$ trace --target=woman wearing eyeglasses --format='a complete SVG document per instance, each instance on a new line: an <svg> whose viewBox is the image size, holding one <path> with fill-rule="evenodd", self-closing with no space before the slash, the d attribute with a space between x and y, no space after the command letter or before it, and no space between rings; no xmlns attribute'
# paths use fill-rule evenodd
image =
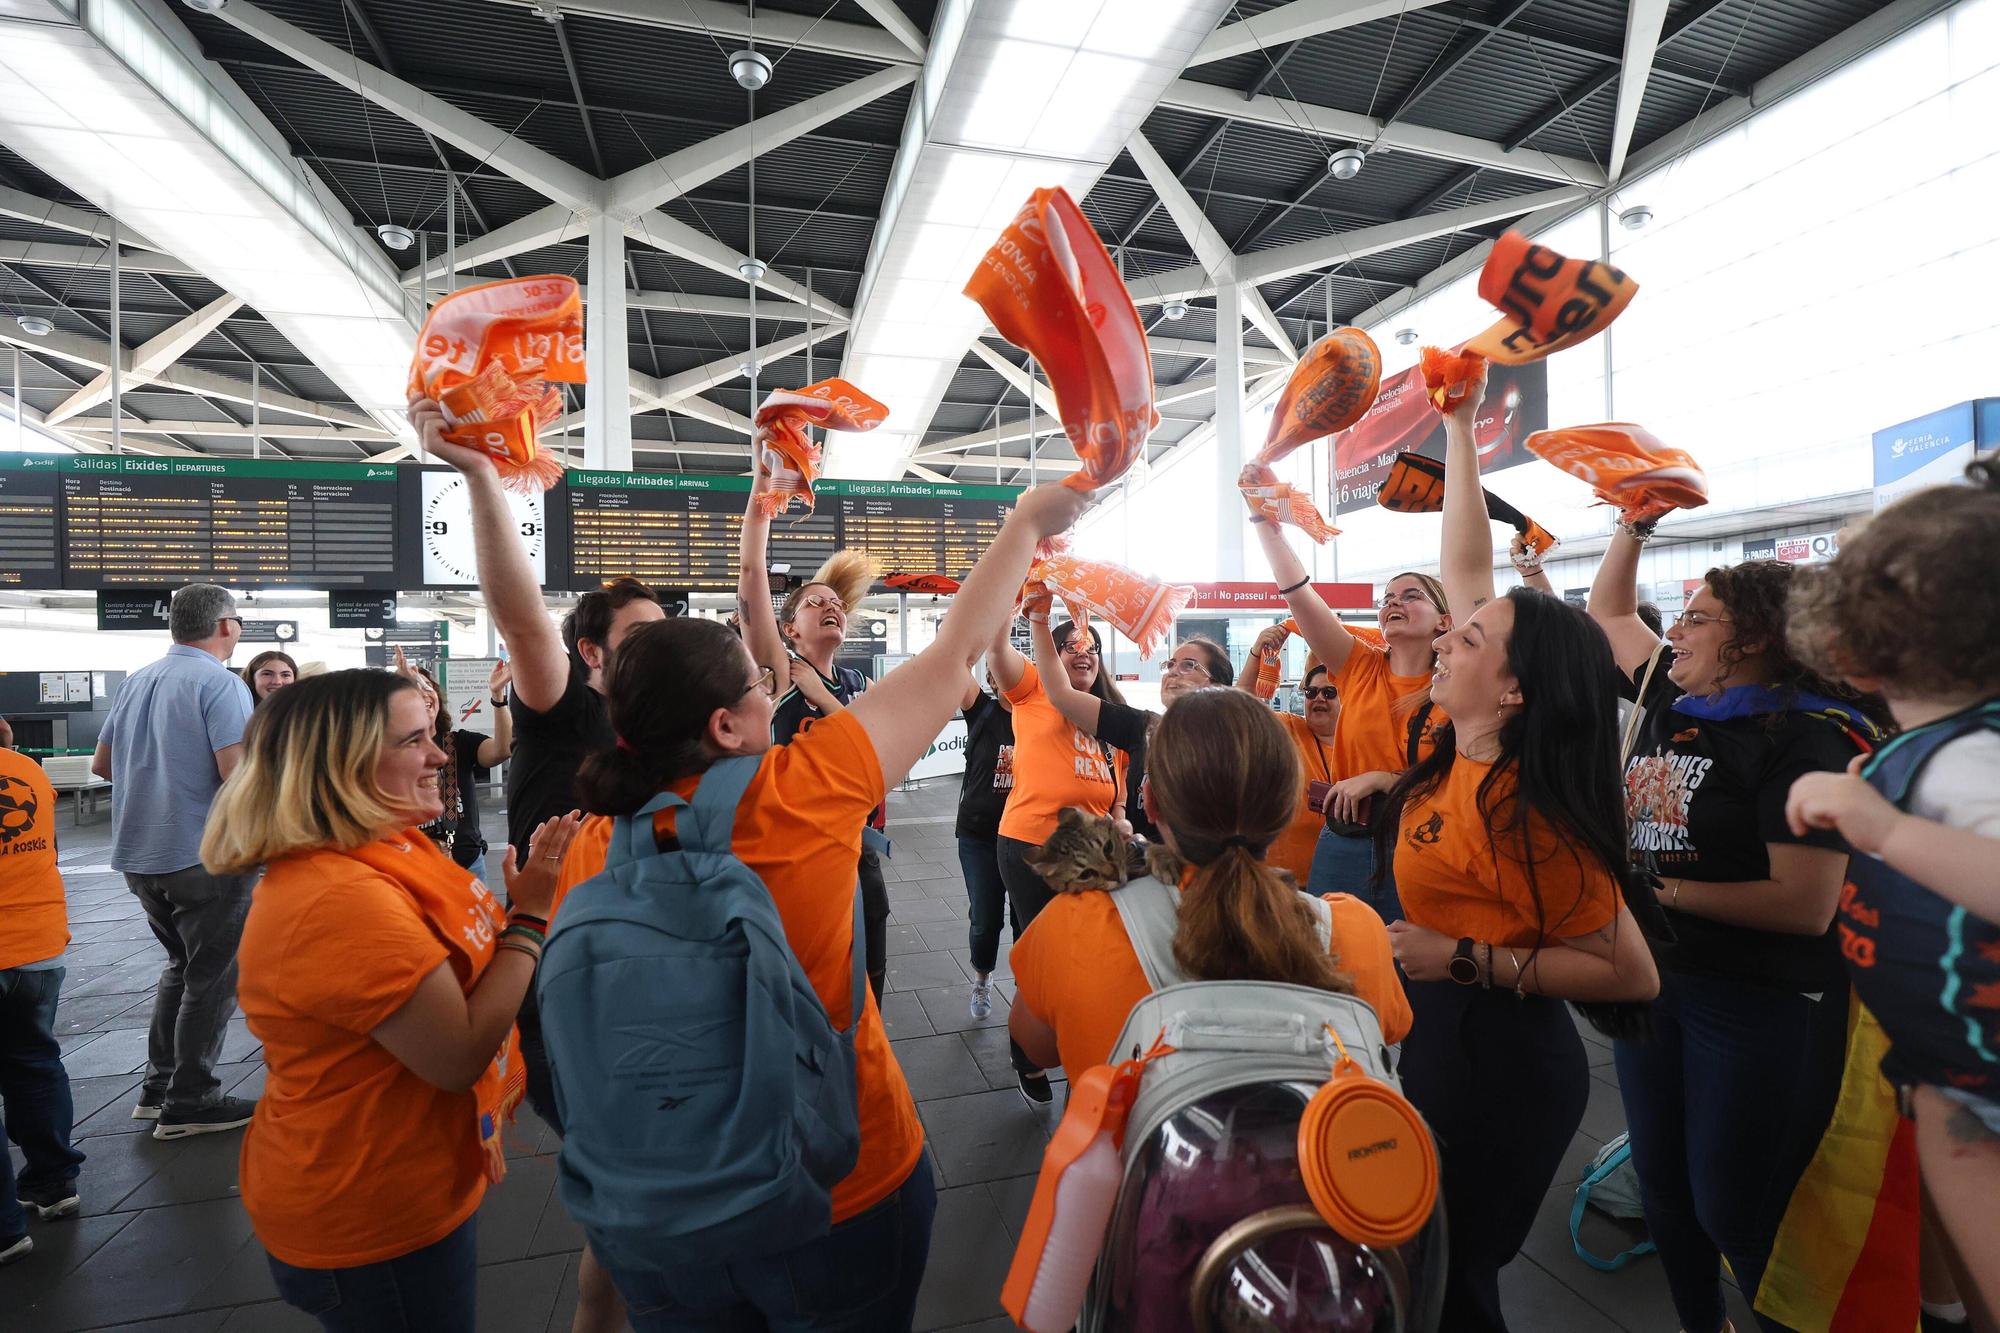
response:
<svg viewBox="0 0 2000 1333"><path fill-rule="evenodd" d="M613 816L631 816L664 788L691 797L717 760L744 755L758 759L733 821L732 850L768 888L799 964L837 1026L849 1011L852 957L852 879L866 817L923 754L961 702L971 664L1005 623L1037 543L1070 527L1089 497L1052 484L1023 493L999 535L963 583L932 644L841 710L781 746L772 744L773 686L787 659L757 659L749 632L740 640L717 622L682 617L639 627L622 641L607 680L609 713L619 744L588 759L577 780L578 800L596 816L578 830L561 883L586 896L608 846ZM668 1250L612 1274L639 1333L692 1327L909 1330L927 1258L936 1191L917 1112L873 998L865 998L855 1037L860 1146L856 1166L832 1191L832 1228L821 1238L775 1253L747 1253L727 1264L690 1269ZM564 1080L563 1052L553 1052L558 1085ZM662 810L654 822L667 832L674 812ZM565 1085L565 1097L589 1094Z"/></svg>
<svg viewBox="0 0 2000 1333"><path fill-rule="evenodd" d="M1301 688L1304 706L1303 716L1286 713L1276 715L1298 752L1303 783L1300 802L1289 825L1272 845L1265 859L1269 865L1289 871L1300 886L1308 884L1317 843L1325 829L1324 806L1335 782L1332 749L1342 709L1338 693L1322 662L1309 663Z"/></svg>
<svg viewBox="0 0 2000 1333"><path fill-rule="evenodd" d="M1325 832L1317 839L1306 886L1312 893L1347 892L1365 899L1390 923L1403 917L1391 872L1378 876L1371 829L1376 799L1389 790L1404 771L1430 752L1437 729L1446 719L1430 702L1434 638L1452 623L1444 587L1433 575L1401 572L1390 580L1378 605L1383 646L1353 635L1313 590L1305 568L1275 525L1254 514L1250 520L1264 549L1274 577L1303 639L1325 667L1341 701L1330 746L1332 786L1324 801Z"/></svg>
<svg viewBox="0 0 2000 1333"><path fill-rule="evenodd" d="M1787 648L1787 602L1795 567L1768 560L1709 570L1661 645L1639 618L1635 588L1640 554L1658 518L1622 516L1592 587L1587 610L1604 630L1645 714L1623 774L1633 853L1653 864L1676 942L1661 952L1661 987L1648 1040L1617 1040L1614 1049L1646 1215L1682 1326L1691 1333L1727 1328L1718 1261L1724 1256L1746 1298L1755 1295L1786 1206L1832 1115L1842 1076L1849 995L1832 923L1848 856L1831 830L1792 834L1783 811L1793 780L1810 771L1840 771L1879 734L1852 691L1810 671ZM1766 1331L1787 1326L1759 1314Z"/></svg>

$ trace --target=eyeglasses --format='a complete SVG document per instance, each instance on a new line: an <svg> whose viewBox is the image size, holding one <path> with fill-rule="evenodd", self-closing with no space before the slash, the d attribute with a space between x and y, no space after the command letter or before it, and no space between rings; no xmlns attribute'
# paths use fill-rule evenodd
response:
<svg viewBox="0 0 2000 1333"><path fill-rule="evenodd" d="M776 697L776 673L771 667L764 667L758 675L743 691L744 696L754 691L762 692L766 697Z"/></svg>
<svg viewBox="0 0 2000 1333"><path fill-rule="evenodd" d="M1206 674L1206 668L1197 660L1193 658L1172 658L1164 665L1164 669L1167 674Z"/></svg>
<svg viewBox="0 0 2000 1333"><path fill-rule="evenodd" d="M816 609L831 609L844 613L848 610L845 604L838 596L823 594L810 594L802 599L802 605Z"/></svg>
<svg viewBox="0 0 2000 1333"><path fill-rule="evenodd" d="M1377 609L1385 609L1400 605L1414 605L1421 602L1428 602L1430 597L1421 589L1409 589L1400 594L1386 594L1376 603Z"/></svg>
<svg viewBox="0 0 2000 1333"><path fill-rule="evenodd" d="M234 621L241 630L245 622L241 616L232 615L218 617L218 624L225 621Z"/></svg>
<svg viewBox="0 0 2000 1333"><path fill-rule="evenodd" d="M1331 701L1337 699L1338 695L1337 688L1330 686L1322 686L1320 687L1304 687L1301 691L1303 697L1309 700L1324 700Z"/></svg>
<svg viewBox="0 0 2000 1333"><path fill-rule="evenodd" d="M1723 623L1734 623L1733 618L1689 611L1681 613L1674 621L1675 627L1694 629L1710 624Z"/></svg>
<svg viewBox="0 0 2000 1333"><path fill-rule="evenodd" d="M1099 656L1098 648L1089 645L1089 641L1074 637L1060 650L1065 654L1073 656L1095 658Z"/></svg>

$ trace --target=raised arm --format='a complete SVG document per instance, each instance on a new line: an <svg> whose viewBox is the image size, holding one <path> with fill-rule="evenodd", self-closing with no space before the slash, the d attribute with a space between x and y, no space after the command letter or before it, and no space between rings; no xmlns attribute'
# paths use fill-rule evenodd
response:
<svg viewBox="0 0 2000 1333"><path fill-rule="evenodd" d="M1101 712L1101 702L1095 695L1075 689L1069 682L1067 671L1056 650L1047 609L1028 615L1035 664L1044 690L1055 707L1071 724L1091 735L1096 736Z"/></svg>
<svg viewBox="0 0 2000 1333"><path fill-rule="evenodd" d="M1510 541L1510 559L1521 578L1523 586L1552 595L1556 595L1552 582L1544 570L1541 556L1532 550L1518 533Z"/></svg>
<svg viewBox="0 0 2000 1333"><path fill-rule="evenodd" d="M515 696L529 709L540 713L556 706L569 684L570 664L561 637L544 604L542 591L508 505L493 461L484 452L445 442L443 413L434 401L418 396L409 400L409 415L427 450L463 475L471 505L475 554L481 591L500 637L507 641L513 666Z"/></svg>
<svg viewBox="0 0 2000 1333"><path fill-rule="evenodd" d="M1344 666L1355 644L1353 636L1312 588L1304 565L1285 539L1278 525L1254 515L1250 521L1266 556L1275 583L1284 593L1288 609L1310 649L1326 665L1330 676L1337 676Z"/></svg>
<svg viewBox="0 0 2000 1333"><path fill-rule="evenodd" d="M1077 520L1090 497L1055 483L1024 493L1000 533L965 580L930 647L882 679L851 705L849 712L865 730L874 746L885 785L895 786L930 745L958 705L971 664L1004 633L1016 595L1026 575L1037 542L1065 531ZM996 679L1007 683L997 652L993 663Z"/></svg>
<svg viewBox="0 0 2000 1333"><path fill-rule="evenodd" d="M987 662L996 684L1003 693L1017 687L1027 672L1028 659L1011 645L1012 619L1011 615L1001 622L987 648Z"/></svg>
<svg viewBox="0 0 2000 1333"><path fill-rule="evenodd" d="M480 744L476 758L478 766L489 769L495 768L510 756L512 745L512 724L511 709L507 707L507 690L511 681L511 667L507 661L497 661L489 677L489 703L493 711L493 729L491 735Z"/></svg>
<svg viewBox="0 0 2000 1333"><path fill-rule="evenodd" d="M1592 583L1586 607L1587 613L1606 632L1620 670L1628 675L1645 664L1658 649L1661 642L1638 616L1637 576L1642 540L1621 521L1616 527Z"/></svg>
<svg viewBox="0 0 2000 1333"><path fill-rule="evenodd" d="M768 564L768 542L772 518L760 512L759 501L769 485L763 461L762 436L753 441L753 483L742 524L739 547L737 601L743 642L758 666L771 669L780 683L789 680L786 646L771 603Z"/></svg>
<svg viewBox="0 0 2000 1333"><path fill-rule="evenodd" d="M1484 393L1484 374L1462 405L1446 416L1446 479L1441 550L1441 573L1448 604L1462 615L1469 615L1495 596L1491 521L1480 479L1474 425Z"/></svg>

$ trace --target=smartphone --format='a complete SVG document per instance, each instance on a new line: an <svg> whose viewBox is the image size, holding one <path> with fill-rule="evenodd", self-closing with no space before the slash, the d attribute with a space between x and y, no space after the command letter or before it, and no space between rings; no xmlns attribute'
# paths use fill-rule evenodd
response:
<svg viewBox="0 0 2000 1333"><path fill-rule="evenodd" d="M1326 802L1332 790L1332 783L1313 779L1307 787L1306 800L1309 809L1316 813L1324 813Z"/></svg>

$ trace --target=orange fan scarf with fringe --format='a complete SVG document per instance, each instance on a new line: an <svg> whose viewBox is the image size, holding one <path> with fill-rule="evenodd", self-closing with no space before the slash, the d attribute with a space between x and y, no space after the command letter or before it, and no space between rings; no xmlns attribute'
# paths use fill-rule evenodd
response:
<svg viewBox="0 0 2000 1333"><path fill-rule="evenodd" d="M1612 422L1532 433L1524 442L1526 449L1592 486L1597 499L1620 509L1629 521L1653 520L1673 510L1700 507L1708 502L1706 475L1691 456L1658 440L1648 431L1634 423Z"/></svg>
<svg viewBox="0 0 2000 1333"><path fill-rule="evenodd" d="M1640 287L1620 270L1600 261L1570 259L1511 230L1497 240L1482 269L1478 290L1481 297L1501 311L1504 318L1466 344L1464 350L1504 364L1516 365L1538 360L1590 338L1620 316Z"/></svg>
<svg viewBox="0 0 2000 1333"><path fill-rule="evenodd" d="M1359 328L1337 328L1310 347L1294 368L1278 400L1264 446L1239 477L1239 488L1252 512L1274 522L1297 526L1319 544L1338 534L1304 492L1278 481L1271 467L1308 441L1331 435L1356 423L1373 404L1380 389L1381 357L1375 342Z"/></svg>
<svg viewBox="0 0 2000 1333"><path fill-rule="evenodd" d="M1093 615L1102 618L1138 646L1141 658L1149 658L1171 631L1175 616L1185 607L1196 589L1189 585L1171 585L1108 562L1088 561L1060 551L1034 561L1023 589L1024 600L1051 595L1060 599L1081 633Z"/></svg>
<svg viewBox="0 0 2000 1333"><path fill-rule="evenodd" d="M887 407L841 378L830 378L799 389L773 391L756 412L755 421L761 432L762 466L769 479L769 488L758 500L760 512L769 517L784 511L795 497L803 499L808 514L815 506L814 483L818 480L823 461L821 448L810 436L809 427L856 432L872 431L888 417Z"/></svg>

